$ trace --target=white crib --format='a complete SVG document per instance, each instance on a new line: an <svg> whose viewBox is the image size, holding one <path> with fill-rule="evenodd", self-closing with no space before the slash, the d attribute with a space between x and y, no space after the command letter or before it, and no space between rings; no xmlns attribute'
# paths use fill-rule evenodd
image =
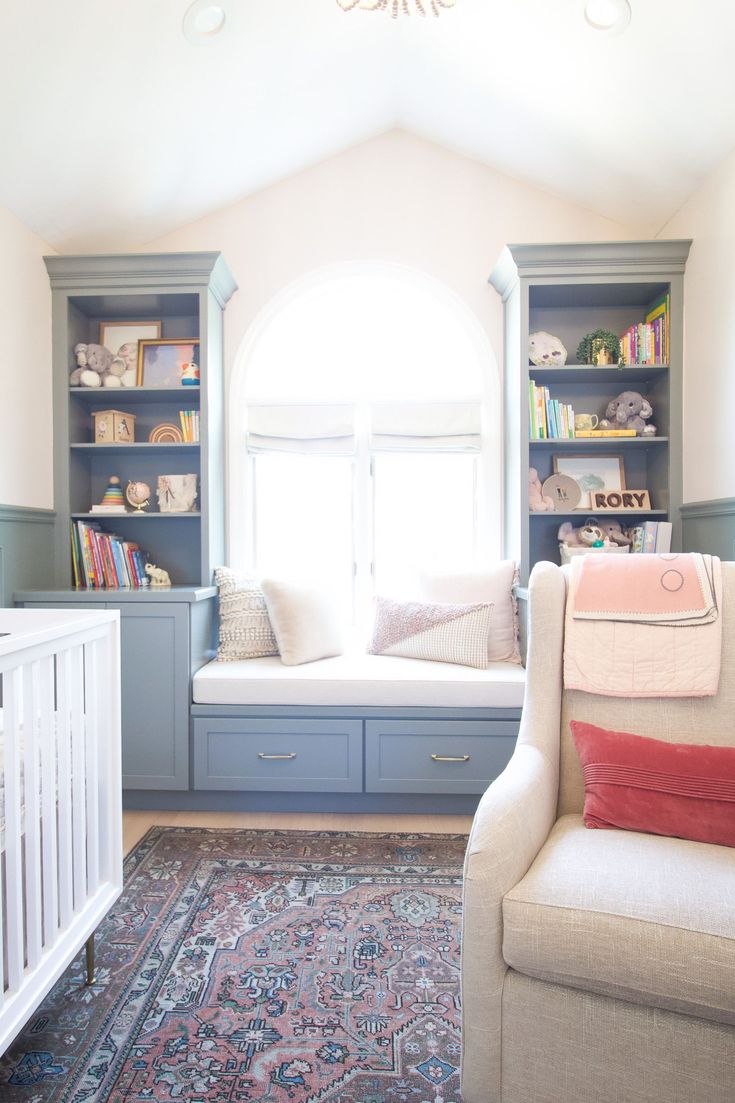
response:
<svg viewBox="0 0 735 1103"><path fill-rule="evenodd" d="M0 681L2 690L0 784L0 1049L1 1055L81 947L91 936L122 890L122 844L119 654L119 614L115 612L0 609Z"/></svg>

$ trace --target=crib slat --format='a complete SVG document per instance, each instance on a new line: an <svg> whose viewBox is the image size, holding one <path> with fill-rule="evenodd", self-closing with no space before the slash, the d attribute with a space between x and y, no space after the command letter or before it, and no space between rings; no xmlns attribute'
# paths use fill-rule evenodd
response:
<svg viewBox="0 0 735 1103"><path fill-rule="evenodd" d="M98 778L99 766L98 743L105 735L99 695L99 640L84 646L85 660L86 769L87 853L87 875L88 891L91 896L97 889L99 884L99 783Z"/></svg>
<svg viewBox="0 0 735 1103"><path fill-rule="evenodd" d="M40 681L40 663L34 662L24 668L23 687L25 831L24 861L25 865L26 940L27 965L30 971L35 968L41 956L42 944L41 850L40 845L41 826L39 794L39 719L38 708Z"/></svg>
<svg viewBox="0 0 735 1103"><path fill-rule="evenodd" d="M22 818L21 778L20 774L21 760L20 740L21 736L21 705L23 693L23 669L19 667L9 672L4 679L4 710L6 719L4 752L5 756L5 850L6 906L5 910L7 951L7 971L8 989L10 993L17 992L22 984L24 969L23 876L21 860Z"/></svg>
<svg viewBox="0 0 735 1103"><path fill-rule="evenodd" d="M74 906L76 911L84 905L87 895L86 842L85 743L84 692L84 650L82 645L72 648L71 659L72 691L72 789Z"/></svg>
<svg viewBox="0 0 735 1103"><path fill-rule="evenodd" d="M57 848L57 810L56 806L57 788L57 764L54 683L54 658L50 656L40 660L39 702L41 758L41 794L44 946L48 948L54 944L59 924L58 859Z"/></svg>
<svg viewBox="0 0 735 1103"><path fill-rule="evenodd" d="M60 930L66 930L72 920L73 908L72 814L71 766L71 667L69 650L64 650L56 656L58 706L57 733L56 741L57 749L58 790L57 802L58 818L59 901Z"/></svg>

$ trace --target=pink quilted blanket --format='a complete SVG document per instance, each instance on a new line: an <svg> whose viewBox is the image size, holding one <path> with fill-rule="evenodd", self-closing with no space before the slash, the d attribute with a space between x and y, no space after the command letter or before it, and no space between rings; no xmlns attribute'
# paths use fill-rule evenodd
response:
<svg viewBox="0 0 735 1103"><path fill-rule="evenodd" d="M615 556L581 556L572 563L565 624L564 687L609 696L650 697L710 696L717 693L721 659L721 564L718 558L700 554Z"/></svg>

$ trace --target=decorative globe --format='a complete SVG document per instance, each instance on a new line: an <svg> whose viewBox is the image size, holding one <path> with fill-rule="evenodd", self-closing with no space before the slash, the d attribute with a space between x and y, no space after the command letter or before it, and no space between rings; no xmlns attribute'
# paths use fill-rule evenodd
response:
<svg viewBox="0 0 735 1103"><path fill-rule="evenodd" d="M135 512L143 512L145 507L149 505L151 490L147 483L139 482L128 482L125 494L128 502L134 509Z"/></svg>

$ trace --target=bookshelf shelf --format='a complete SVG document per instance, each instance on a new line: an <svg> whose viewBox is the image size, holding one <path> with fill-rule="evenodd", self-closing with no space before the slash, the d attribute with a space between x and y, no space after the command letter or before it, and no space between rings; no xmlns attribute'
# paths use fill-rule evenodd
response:
<svg viewBox="0 0 735 1103"><path fill-rule="evenodd" d="M628 384L664 376L669 370L669 365L627 365L621 368L616 366L597 367L588 365L567 364L563 367L555 368L547 368L530 365L528 370L529 378L535 379L537 383L548 386L581 382L620 384L620 390L629 389Z"/></svg>
<svg viewBox="0 0 735 1103"><path fill-rule="evenodd" d="M155 511L138 513L132 511L125 513L117 513L113 514L86 512L75 512L70 514L71 519L78 520L96 521L112 527L121 521L151 521L155 520L169 522L183 520L191 521L201 519L201 512L164 513Z"/></svg>
<svg viewBox="0 0 735 1103"><path fill-rule="evenodd" d="M75 400L92 405L103 405L113 407L124 406L131 403L135 404L162 401L173 404L178 403L199 402L201 391L200 386L188 386L184 387L154 388L137 387L121 388L100 388L68 387L68 393Z"/></svg>
<svg viewBox="0 0 735 1103"><path fill-rule="evenodd" d="M74 443L69 446L71 450L82 453L106 455L115 454L159 454L166 453L175 454L199 452L201 446L199 442L168 443L158 444L147 442L134 443L99 444L89 443Z"/></svg>
<svg viewBox="0 0 735 1103"><path fill-rule="evenodd" d="M588 507L571 511L537 512L529 511L529 517L538 520L545 520L552 521L556 519L584 518L596 514L592 508ZM645 519L659 518L664 519L667 515L667 511L654 509L648 510L621 510L599 512L595 515L599 517L609 516L617 518L624 516L627 518L634 517Z"/></svg>
<svg viewBox="0 0 735 1103"><path fill-rule="evenodd" d="M534 513L528 509L529 466L535 468L542 483L552 472L554 454L585 455L621 454L627 488L648 489L655 510L605 512L605 516L631 526L635 519L672 522L672 550L680 548L683 342L682 337L684 272L691 241L660 241L509 245L504 249L489 279L503 301L505 326L504 396L506 469L505 500L505 554L519 561L521 586L526 584L533 565L541 560L559 561L557 530L563 520L582 520L595 514L591 508L562 513ZM624 390L639 391L651 404L657 437L590 437L529 440L529 394L531 381L561 405L551 410L557 414L569 405L575 413L605 417L608 403ZM662 312L668 325L668 344L663 363L596 366L569 362L562 367L537 367L528 360L529 334L543 330L561 339L572 359L582 338L600 328L618 334L653 334L660 341L661 325L647 332L637 328Z"/></svg>
<svg viewBox="0 0 735 1103"><path fill-rule="evenodd" d="M602 448L608 451L612 448L638 448L661 447L669 444L669 437L607 437L605 438L552 438L541 440L530 440L529 445L532 450L539 450L561 448L577 449L582 451L590 447L597 449Z"/></svg>

